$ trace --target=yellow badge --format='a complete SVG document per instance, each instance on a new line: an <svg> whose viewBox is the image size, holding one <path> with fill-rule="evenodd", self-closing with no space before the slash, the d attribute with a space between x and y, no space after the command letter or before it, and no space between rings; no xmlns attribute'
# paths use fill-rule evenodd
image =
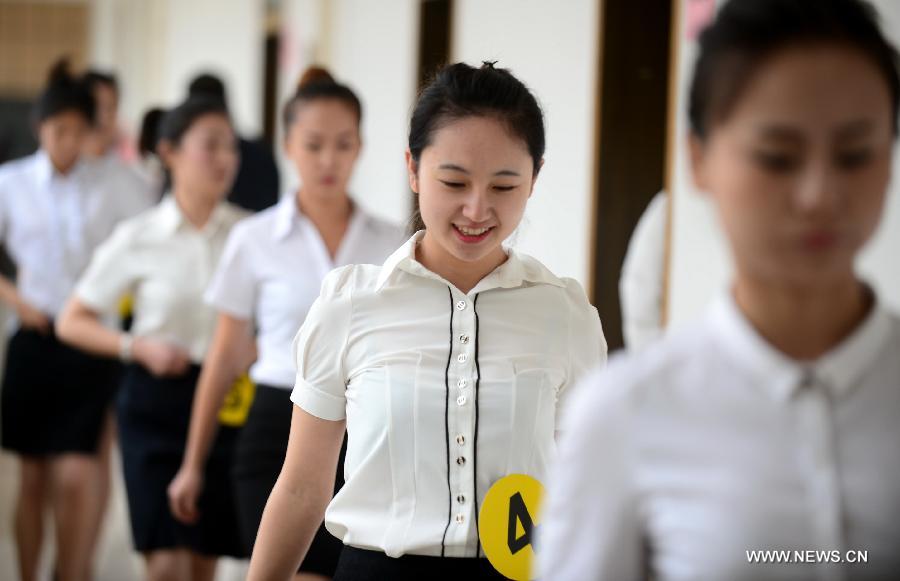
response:
<svg viewBox="0 0 900 581"><path fill-rule="evenodd" d="M245 372L234 383L226 396L218 416L220 424L231 427L240 427L245 423L255 394L255 385Z"/></svg>
<svg viewBox="0 0 900 581"><path fill-rule="evenodd" d="M121 297L118 307L118 313L120 318L124 320L133 315L134 301L134 296L130 293Z"/></svg>
<svg viewBox="0 0 900 581"><path fill-rule="evenodd" d="M485 497L479 513L479 532L483 549L492 566L501 574L516 581L529 581L536 578L537 572L532 570L535 562L535 555L533 545L533 536L539 521L539 511L545 488L531 476L520 474L513 474L500 479L490 489Z"/></svg>

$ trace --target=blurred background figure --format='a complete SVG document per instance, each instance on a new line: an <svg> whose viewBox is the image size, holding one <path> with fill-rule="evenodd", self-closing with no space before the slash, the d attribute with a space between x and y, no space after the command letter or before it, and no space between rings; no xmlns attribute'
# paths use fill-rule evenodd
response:
<svg viewBox="0 0 900 581"><path fill-rule="evenodd" d="M157 151L159 139L159 125L166 112L163 108L155 107L148 110L142 118L138 140L138 153L137 170L141 173L144 180L148 182L152 195L158 198L162 196L166 186L166 175L164 166Z"/></svg>
<svg viewBox="0 0 900 581"><path fill-rule="evenodd" d="M199 501L201 512L189 523L176 522L168 508L166 489L181 462L195 386L213 329L214 311L202 304L202 297L232 226L248 213L223 201L237 170L236 138L224 105L218 100L195 96L167 113L160 124L159 151L171 176L171 193L156 207L122 224L98 249L59 319L58 326L62 340L94 355L127 363L116 409L134 547L145 558L148 581L209 581L214 577L217 555L242 556L233 489L230 479L236 428L221 429L205 474L210 484ZM104 326L101 316L115 313L123 296L134 294L133 333ZM234 367L241 363L232 360L231 377L235 378Z"/></svg>
<svg viewBox="0 0 900 581"><path fill-rule="evenodd" d="M348 186L362 147L362 105L356 94L320 67L310 67L300 80L296 92L283 106L284 149L303 183L297 191L283 197L279 204L241 223L234 229L207 294L207 301L219 311L214 344L205 361L192 414L190 435L181 468L169 490L173 513L184 522L194 519L205 483L203 472L218 425L217 416L231 384L229 369L247 348L247 338L255 333L259 356L249 373L256 386L249 414L238 441L234 474L243 543L248 554L252 551L265 505L283 465L291 419L290 395L295 375L290 345L318 294L323 279L334 267L357 263L381 263L405 237L402 228L371 216L349 195ZM342 544L321 526L309 554L299 568L297 579L329 579L335 571ZM340 462L336 475L335 492L343 485L343 466ZM365 200L365 191L355 197Z"/></svg>
<svg viewBox="0 0 900 581"><path fill-rule="evenodd" d="M96 107L95 122L85 142L84 156L90 163L95 174L93 179L103 183L104 187L122 197L124 203L131 205L135 214L152 205L157 201L152 193L152 183L145 179L134 165L134 153L129 143L120 133L118 118L119 86L114 75L90 69L83 76L83 82L93 96Z"/></svg>
<svg viewBox="0 0 900 581"><path fill-rule="evenodd" d="M104 157L108 155L114 155L123 159L134 156L128 154L128 142L120 133L118 116L119 98L119 86L116 78L112 73L91 69L84 73L84 82L93 95L96 105L96 118L94 126L86 141L85 154L94 157Z"/></svg>
<svg viewBox="0 0 900 581"><path fill-rule="evenodd" d="M279 180L278 169L271 151L266 145L256 141L252 141L239 136L239 148L240 164L237 176L228 197L229 201L251 211L260 211L275 204L279 196ZM194 78L189 84L188 93L189 97L203 96L219 100L227 107L226 89L222 79L209 73L203 73Z"/></svg>
<svg viewBox="0 0 900 581"><path fill-rule="evenodd" d="M78 352L58 342L53 323L96 246L110 233L117 222L134 214L136 206L102 184L81 156L96 114L93 96L82 80L69 73L67 60L55 64L33 110L40 147L34 155L0 166L0 239L17 267L16 281L0 276L0 300L17 315L5 364L0 405L3 448L18 455L20 472L15 518L15 533L20 577L27 581L39 578L38 561L43 541L45 511L53 510L57 550L55 572L59 580L85 580L92 576L92 559L108 490L109 429L108 412L118 369L114 363Z"/></svg>
<svg viewBox="0 0 900 581"><path fill-rule="evenodd" d="M622 312L622 328L625 347L631 350L639 350L663 335L665 319L663 309L665 291L665 263L667 239L667 221L669 210L669 195L660 191L651 201L638 223L630 239L619 282L619 295Z"/></svg>
<svg viewBox="0 0 900 581"><path fill-rule="evenodd" d="M538 546L545 578L554 580L619 579L789 580L798 578L872 580L893 579L900 570L900 361L900 320L859 271L856 259L881 223L892 173L900 104L900 54L881 32L877 12L863 0L729 0L700 38L700 51L690 86L688 140L694 179L713 204L735 265L731 283L692 327L670 333L651 347L617 359L582 384L579 398L568 410Z"/></svg>

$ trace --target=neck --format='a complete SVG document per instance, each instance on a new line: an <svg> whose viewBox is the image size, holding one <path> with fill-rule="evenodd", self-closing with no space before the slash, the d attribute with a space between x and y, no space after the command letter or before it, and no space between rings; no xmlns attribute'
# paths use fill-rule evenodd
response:
<svg viewBox="0 0 900 581"><path fill-rule="evenodd" d="M323 224L339 224L348 222L353 209L350 198L345 194L338 196L314 196L304 189L300 189L296 195L296 202L300 210L321 230Z"/></svg>
<svg viewBox="0 0 900 581"><path fill-rule="evenodd" d="M219 201L216 198L197 195L192 195L182 189L177 188L173 190L173 196L179 208L189 222L197 229L203 229L208 222Z"/></svg>
<svg viewBox="0 0 900 581"><path fill-rule="evenodd" d="M473 288L485 277L507 260L508 256L499 245L485 256L477 261L465 261L458 258L447 251L436 241L429 234L427 230L416 250L416 259L429 270L440 276L452 284L466 295Z"/></svg>
<svg viewBox="0 0 900 581"><path fill-rule="evenodd" d="M775 285L739 276L734 288L734 296L739 308L761 335L778 350L795 360L813 360L823 355L836 346L862 322L873 304L873 298L864 285L853 276L825 287L801 288Z"/></svg>
<svg viewBox="0 0 900 581"><path fill-rule="evenodd" d="M77 164L77 161L71 163L63 166L59 165L51 158L50 162L53 169L57 174L64 176L68 175L74 168Z"/></svg>
<svg viewBox="0 0 900 581"><path fill-rule="evenodd" d="M85 154L93 158L99 158L104 156L110 148L110 144L100 138L88 139L84 152Z"/></svg>

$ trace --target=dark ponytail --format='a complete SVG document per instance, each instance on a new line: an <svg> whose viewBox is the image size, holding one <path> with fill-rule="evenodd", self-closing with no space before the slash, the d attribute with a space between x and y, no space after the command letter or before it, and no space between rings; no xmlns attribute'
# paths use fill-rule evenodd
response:
<svg viewBox="0 0 900 581"><path fill-rule="evenodd" d="M311 66L302 75L294 94L283 108L283 122L286 131L293 124L301 107L306 104L316 100L332 99L342 102L352 110L357 118L357 127L361 123L362 115L362 106L358 97L350 88L345 85L338 83L326 69L316 66Z"/></svg>
<svg viewBox="0 0 900 581"><path fill-rule="evenodd" d="M47 84L35 103L33 112L35 121L39 124L59 114L70 111L80 114L89 125L93 125L95 118L95 100L83 81L70 73L68 59L64 58L56 62L49 72Z"/></svg>

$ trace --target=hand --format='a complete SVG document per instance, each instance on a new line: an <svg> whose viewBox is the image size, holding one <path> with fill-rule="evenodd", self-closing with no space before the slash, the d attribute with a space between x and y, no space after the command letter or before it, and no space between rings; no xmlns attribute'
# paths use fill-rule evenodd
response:
<svg viewBox="0 0 900 581"><path fill-rule="evenodd" d="M197 501L203 489L203 476L201 471L183 465L167 488L170 509L174 517L179 521L186 524L194 524L200 516L197 508Z"/></svg>
<svg viewBox="0 0 900 581"><path fill-rule="evenodd" d="M51 319L41 311L32 306L23 300L19 300L16 304L16 313L22 327L26 329L34 330L44 335L49 335L51 331Z"/></svg>
<svg viewBox="0 0 900 581"><path fill-rule="evenodd" d="M162 341L149 338L140 337L135 339L132 349L134 360L142 365L157 377L174 377L182 375L187 372L191 362L189 354L184 348Z"/></svg>

